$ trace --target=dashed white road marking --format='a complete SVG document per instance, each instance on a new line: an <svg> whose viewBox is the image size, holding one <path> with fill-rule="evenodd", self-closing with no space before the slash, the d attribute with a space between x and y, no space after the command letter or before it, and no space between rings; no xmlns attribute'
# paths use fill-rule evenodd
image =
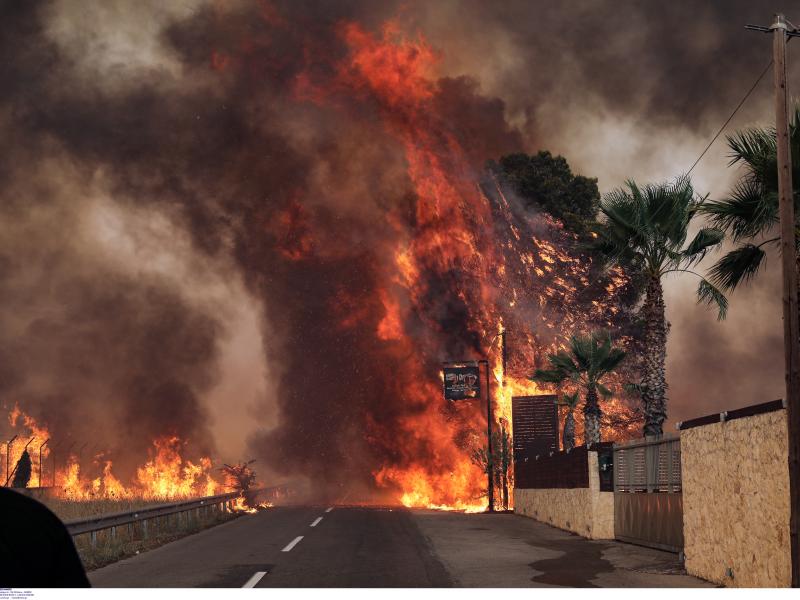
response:
<svg viewBox="0 0 800 600"><path fill-rule="evenodd" d="M243 588L254 588L257 584L268 572L262 571L257 572L244 584Z"/></svg>
<svg viewBox="0 0 800 600"><path fill-rule="evenodd" d="M330 513L333 509L335 507L330 507L325 510L325 513Z"/></svg>
<svg viewBox="0 0 800 600"><path fill-rule="evenodd" d="M285 547L282 550L282 552L288 552L292 550L303 538L305 536L297 536L296 538Z"/></svg>
<svg viewBox="0 0 800 600"><path fill-rule="evenodd" d="M323 517L318 517L318 518L314 520L315 521L311 523L310 527L315 527L322 521Z"/></svg>

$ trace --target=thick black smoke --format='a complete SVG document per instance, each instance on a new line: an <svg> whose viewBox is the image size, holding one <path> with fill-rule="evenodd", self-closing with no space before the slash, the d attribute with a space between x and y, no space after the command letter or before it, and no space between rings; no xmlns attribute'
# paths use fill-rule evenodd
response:
<svg viewBox="0 0 800 600"><path fill-rule="evenodd" d="M177 433L205 452L213 448L203 397L218 380L219 345L226 328L224 314L204 291L220 282L243 280L249 293L262 302L265 352L277 392L278 425L253 437L251 448L276 469L303 473L335 489L345 476L369 483L377 465L404 458L392 439L365 439L364 432L392 431L393 423L421 411L387 375L407 361L407 351L374 337L385 310L374 290L384 284L397 242L414 230L415 201L401 143L386 130L379 101L342 95L323 106L313 101L314 81L332 81L346 50L339 33L343 21L355 21L371 32L395 16L401 28L424 31L450 77L440 80L434 101L439 122L468 152L473 169L507 151L581 148L570 111L582 101L584 110L642 121L671 141L675 126L704 129L724 115L765 64L769 43L742 30L744 22L765 22L770 12L746 2L709 4L578 2L567 7L547 2L462 3L280 2L203 3L179 10L114 1L87 10L64 1L10 2L1 7L0 132L7 144L0 159L0 400L10 407L16 400L68 437L100 437L117 452L142 451L154 434ZM405 325L439 355L423 357L431 367L442 358L476 351L482 342L465 327L467 308L436 292L453 288L441 274L427 276L432 311ZM440 327L467 333L430 345L426 328L438 316ZM400 226L386 217L401 214Z"/></svg>

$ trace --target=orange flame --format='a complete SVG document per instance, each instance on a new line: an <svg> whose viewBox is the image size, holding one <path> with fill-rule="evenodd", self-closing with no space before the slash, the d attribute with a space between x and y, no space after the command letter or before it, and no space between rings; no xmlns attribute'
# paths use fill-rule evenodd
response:
<svg viewBox="0 0 800 600"><path fill-rule="evenodd" d="M208 457L202 457L196 462L184 459L181 455L183 443L178 437L155 438L149 457L137 470L133 481L125 484L114 474L112 460L102 458L102 454L93 458L93 466L101 472L92 479L86 477L76 455L69 455L63 467L57 466L55 479L57 493L71 500L144 498L149 499L167 499L213 495L220 492L222 486L212 477L212 462ZM51 437L48 428L40 424L16 405L9 415L9 423L19 438L12 446L10 463L12 467L20 457L25 444L31 437L35 437L39 445ZM38 456L32 456L34 475L28 483L28 487L47 485L53 483L49 476L40 481ZM47 468L48 447L42 450L42 465Z"/></svg>

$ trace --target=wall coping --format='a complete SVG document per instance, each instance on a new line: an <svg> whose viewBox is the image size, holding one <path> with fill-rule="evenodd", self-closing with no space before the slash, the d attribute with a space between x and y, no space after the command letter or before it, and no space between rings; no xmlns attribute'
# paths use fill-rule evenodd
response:
<svg viewBox="0 0 800 600"><path fill-rule="evenodd" d="M708 415L677 423L677 430L682 431L701 426L733 420L767 413L784 409L786 403L781 399L766 402L728 411Z"/></svg>

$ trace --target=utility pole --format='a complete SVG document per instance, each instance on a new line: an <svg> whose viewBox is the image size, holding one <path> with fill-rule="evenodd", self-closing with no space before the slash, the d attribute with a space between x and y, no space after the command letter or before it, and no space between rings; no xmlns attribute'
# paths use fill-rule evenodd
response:
<svg viewBox="0 0 800 600"><path fill-rule="evenodd" d="M43 448L47 445L49 441L49 437L39 448L39 466L38 483L38 487L41 488L43 487Z"/></svg>
<svg viewBox="0 0 800 600"><path fill-rule="evenodd" d="M774 23L768 28L748 25L748 29L771 32L773 36L773 57L777 147L778 184L783 290L782 302L783 306L786 396L788 429L788 456L790 499L790 527L791 581L792 587L800 587L800 539L799 535L800 503L800 320L798 316L798 285L795 231L796 227L792 183L792 164L789 132L786 72L786 47L788 38L800 35L782 14L776 14Z"/></svg>
<svg viewBox="0 0 800 600"><path fill-rule="evenodd" d="M494 487L493 483L494 465L492 434L493 411L492 406L490 380L490 363L488 359L482 359L475 361L467 361L445 362L444 365L446 371L448 365L456 365L461 366L465 364L473 368L477 367L477 375L480 379L480 365L484 365L486 373L487 434L487 448L486 465L488 485L487 491L488 499L488 513L494 513ZM448 397L447 380L445 376L445 399L460 400L468 398L460 396L452 396ZM480 401L480 395L479 391L474 399Z"/></svg>
<svg viewBox="0 0 800 600"><path fill-rule="evenodd" d="M790 538L792 573L792 587L800 587L800 535L798 523L800 508L800 323L798 319L798 291L794 205L792 183L792 166L789 134L786 75L786 48L788 27L784 15L777 15L772 27L774 62L779 201L783 282L783 308L789 455L790 495Z"/></svg>
<svg viewBox="0 0 800 600"><path fill-rule="evenodd" d="M494 470L492 432L493 413L492 408L490 382L490 362L487 360L481 360L485 364L486 372L486 387L487 409L487 463L488 485L488 513L494 513L494 482L493 480Z"/></svg>

